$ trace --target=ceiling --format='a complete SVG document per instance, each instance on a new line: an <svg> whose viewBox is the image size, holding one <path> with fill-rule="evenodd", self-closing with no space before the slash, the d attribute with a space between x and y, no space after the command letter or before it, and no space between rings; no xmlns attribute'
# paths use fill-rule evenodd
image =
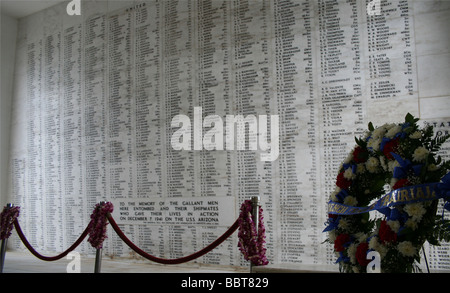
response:
<svg viewBox="0 0 450 293"><path fill-rule="evenodd" d="M70 3L70 0L0 0L0 10L2 14L5 14L15 18L21 18L42 10L62 2Z"/></svg>

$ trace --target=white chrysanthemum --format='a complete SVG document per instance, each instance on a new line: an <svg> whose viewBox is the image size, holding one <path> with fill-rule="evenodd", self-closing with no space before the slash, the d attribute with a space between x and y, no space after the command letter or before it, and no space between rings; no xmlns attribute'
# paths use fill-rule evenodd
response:
<svg viewBox="0 0 450 293"><path fill-rule="evenodd" d="M379 163L378 159L374 157L370 157L367 161L366 163L366 167L367 169L370 173L374 173L377 172L379 164Z"/></svg>
<svg viewBox="0 0 450 293"><path fill-rule="evenodd" d="M413 156L413 161L420 162L424 161L427 157L429 153L429 151L424 147L419 147L414 151Z"/></svg>
<svg viewBox="0 0 450 293"><path fill-rule="evenodd" d="M350 206L356 206L358 202L357 201L356 197L350 196L346 196L344 199L344 204Z"/></svg>
<svg viewBox="0 0 450 293"><path fill-rule="evenodd" d="M420 131L416 131L409 136L411 139L420 139L422 135Z"/></svg>
<svg viewBox="0 0 450 293"><path fill-rule="evenodd" d="M357 232L359 233L354 234L355 239L356 237L357 242L364 243L362 242L366 242L367 238L368 238L366 234L362 232Z"/></svg>
<svg viewBox="0 0 450 293"><path fill-rule="evenodd" d="M365 173L366 170L365 165L364 163L359 163L361 164L357 164L356 172L357 174L361 174Z"/></svg>
<svg viewBox="0 0 450 293"><path fill-rule="evenodd" d="M393 171L395 167L399 167L400 165L398 161L394 160L390 160L389 162L388 160L388 168L390 172L394 172Z"/></svg>
<svg viewBox="0 0 450 293"><path fill-rule="evenodd" d="M330 199L335 202L338 202L337 194L341 191L341 188L337 187L335 189L330 196Z"/></svg>
<svg viewBox="0 0 450 293"><path fill-rule="evenodd" d="M434 171L438 170L438 166L437 166L434 164L429 164L428 167L428 171Z"/></svg>
<svg viewBox="0 0 450 293"><path fill-rule="evenodd" d="M384 125L383 125L375 129L372 133L372 138L377 139L381 139L385 133L386 131L386 129L388 125L386 124Z"/></svg>
<svg viewBox="0 0 450 293"><path fill-rule="evenodd" d="M384 258L387 253L388 250L386 246L381 244L378 240L378 238L379 237L375 236L371 238L369 242L369 249L372 249L378 252L379 253L381 258Z"/></svg>
<svg viewBox="0 0 450 293"><path fill-rule="evenodd" d="M353 157L353 154L354 148L353 151L350 152L347 156L342 163L343 164L348 164L352 161Z"/></svg>
<svg viewBox="0 0 450 293"><path fill-rule="evenodd" d="M356 176L355 175L353 172L351 167L349 168L347 168L344 172L343 176L345 176L343 177L350 180L352 179Z"/></svg>
<svg viewBox="0 0 450 293"><path fill-rule="evenodd" d="M349 223L347 219L345 219L341 218L339 221L338 227L341 229L346 230L349 228Z"/></svg>
<svg viewBox="0 0 450 293"><path fill-rule="evenodd" d="M380 146L381 140L381 138L373 138L369 140L367 144L367 148L370 148L374 150L374 151L378 151Z"/></svg>
<svg viewBox="0 0 450 293"><path fill-rule="evenodd" d="M406 256L411 257L415 255L417 251L410 241L402 241L404 242L400 242L397 246L398 251L402 254Z"/></svg>
<svg viewBox="0 0 450 293"><path fill-rule="evenodd" d="M405 223L405 227L412 229L413 231L417 229L418 227L418 222L412 219L408 219Z"/></svg>
<svg viewBox="0 0 450 293"><path fill-rule="evenodd" d="M386 158L382 156L379 157L381 167L382 167L384 171L388 171L388 166L386 162Z"/></svg>
<svg viewBox="0 0 450 293"><path fill-rule="evenodd" d="M404 207L404 211L415 221L419 222L422 218L425 213L426 213L426 209L424 208L423 204L419 202L420 203L414 203L405 205Z"/></svg>
<svg viewBox="0 0 450 293"><path fill-rule="evenodd" d="M356 264L357 262L356 257L356 253L357 247L356 243L353 243L349 245L347 252L351 263Z"/></svg>
<svg viewBox="0 0 450 293"><path fill-rule="evenodd" d="M389 220L388 222L387 220L387 223L393 232L398 233L398 232L400 228L400 222L398 221Z"/></svg>
<svg viewBox="0 0 450 293"><path fill-rule="evenodd" d="M368 243L368 248L370 249L377 250L377 249L379 245L378 238L379 237L375 236L371 238Z"/></svg>
<svg viewBox="0 0 450 293"><path fill-rule="evenodd" d="M329 239L333 244L334 242L335 241L337 236L336 234L336 230L331 230L332 231L329 231L328 235Z"/></svg>
<svg viewBox="0 0 450 293"><path fill-rule="evenodd" d="M403 129L402 128L400 125L394 125L386 132L385 136L388 138L392 138Z"/></svg>

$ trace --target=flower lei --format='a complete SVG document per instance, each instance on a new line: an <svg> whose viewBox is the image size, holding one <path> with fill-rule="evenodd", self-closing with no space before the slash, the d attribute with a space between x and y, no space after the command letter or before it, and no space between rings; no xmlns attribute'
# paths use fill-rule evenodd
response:
<svg viewBox="0 0 450 293"><path fill-rule="evenodd" d="M436 215L439 199L417 201L410 203L388 206L377 209L384 217L370 217L368 212L352 214L330 212L330 203L355 209L365 207L377 200L384 194L408 186L412 190L420 184L437 183L436 191L441 193L446 202L443 208L450 210L450 173L446 174L450 168L450 162L443 162L437 153L441 146L450 135L438 136L433 137L433 129L430 125L420 130L417 124L418 119L409 114L405 116L405 122L400 124L386 124L375 129L369 122L369 130L363 138L355 138L357 144L340 167L336 182L336 188L330 197L328 218L324 232L328 232L328 241L333 244L341 270L345 272L365 272L369 261L366 256L369 251L377 251L380 255L382 272L412 272L416 267L415 261L420 262L420 250L425 241L435 245L442 241L450 241L450 230L449 221L440 216ZM438 183L442 179L443 183Z"/></svg>
<svg viewBox="0 0 450 293"><path fill-rule="evenodd" d="M106 235L107 217L108 214L113 212L113 205L109 202L103 203L97 203L91 216L91 221L89 225L89 235L88 242L95 248L100 250L103 246L103 242L107 237Z"/></svg>
<svg viewBox="0 0 450 293"><path fill-rule="evenodd" d="M259 210L258 233L256 230L256 226L253 220L251 212L253 208L251 200L245 200L241 206L239 220L239 231L238 235L239 239L238 247L243 254L245 260L250 261L256 266L263 265L267 265L268 261L266 257L265 238L265 229L263 221L263 210L259 205Z"/></svg>
<svg viewBox="0 0 450 293"><path fill-rule="evenodd" d="M0 240L8 239L11 234L14 222L19 215L20 211L20 207L16 206L17 207L7 207L5 206L0 216Z"/></svg>

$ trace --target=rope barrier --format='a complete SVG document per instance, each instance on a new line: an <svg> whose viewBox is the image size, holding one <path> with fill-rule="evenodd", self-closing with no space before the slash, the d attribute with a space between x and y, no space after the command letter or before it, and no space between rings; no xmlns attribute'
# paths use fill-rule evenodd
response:
<svg viewBox="0 0 450 293"><path fill-rule="evenodd" d="M199 251L184 257L173 259L165 259L153 256L147 253L138 247L124 234L111 215L113 208L110 202L97 204L91 216L91 220L79 238L66 250L60 254L52 257L42 255L35 250L24 235L17 218L19 209L17 206L17 212L12 213L10 207L4 209L1 215L2 223L0 231L6 237L2 240L5 241L10 234L13 224L22 242L31 253L38 258L45 261L54 261L62 258L72 251L89 235L88 241L93 247L97 249L97 255L102 247L103 241L106 237L106 220L109 222L116 233L130 248L143 257L154 262L162 264L181 264L195 259L200 257L214 249L234 233L238 228L241 230L250 225L252 231L245 231L246 235L250 237L252 243L244 245L257 245L257 247L249 249L254 253L255 249L259 251L261 257L265 258L265 249L261 243L257 243L253 240L258 237L261 241L264 237L264 226L259 227L262 231L261 237L258 236L257 227L251 227L255 224L252 220L245 219L240 216L228 230L213 242ZM239 243L241 250L245 248L249 252L248 248L242 246L243 244L242 238ZM267 262L257 263L252 259L250 261L256 265L265 264ZM244 221L251 221L245 225ZM259 225L262 225L262 216ZM256 258L253 254L250 258ZM248 204L247 200L243 205ZM240 238L243 231L240 231Z"/></svg>
<svg viewBox="0 0 450 293"><path fill-rule="evenodd" d="M175 259L164 259L153 256L145 252L138 247L128 239L118 226L110 214L107 217L112 227L120 238L132 249L137 253L147 259L161 264L179 264L187 262L202 256L210 251L215 248L236 231L239 226L239 222L237 219L235 222L225 233L209 245L201 250L197 252L187 256Z"/></svg>
<svg viewBox="0 0 450 293"><path fill-rule="evenodd" d="M21 228L17 219L14 222L14 226L17 232L19 237L23 243L32 254L38 258L45 261L55 261L60 259L64 257L70 252L74 250L84 239L88 234L89 232L89 224L84 231L74 244L71 246L65 251L58 255L52 257L44 256L38 253L31 245L28 241L21 229Z"/></svg>

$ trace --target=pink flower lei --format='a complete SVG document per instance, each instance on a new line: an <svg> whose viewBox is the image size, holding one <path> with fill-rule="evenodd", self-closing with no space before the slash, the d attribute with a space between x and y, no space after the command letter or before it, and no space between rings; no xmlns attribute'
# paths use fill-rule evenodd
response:
<svg viewBox="0 0 450 293"><path fill-rule="evenodd" d="M95 248L100 250L103 246L103 241L107 238L106 233L107 219L107 215L113 211L113 205L109 201L104 203L100 203L96 205L94 210L91 216L91 221L89 225L89 235L88 242Z"/></svg>
<svg viewBox="0 0 450 293"><path fill-rule="evenodd" d="M21 208L17 206L15 207L4 207L3 211L1 212L0 221L0 240L8 239L11 234L14 222L19 215L20 209Z"/></svg>
<svg viewBox="0 0 450 293"><path fill-rule="evenodd" d="M268 261L266 257L265 238L265 229L263 221L263 211L261 207L259 207L259 212L258 231L257 233L256 227L251 214L253 208L251 200L247 200L243 202L240 210L239 223L239 231L238 235L239 239L238 247L243 254L245 260L250 261L256 266L263 265L267 265Z"/></svg>

